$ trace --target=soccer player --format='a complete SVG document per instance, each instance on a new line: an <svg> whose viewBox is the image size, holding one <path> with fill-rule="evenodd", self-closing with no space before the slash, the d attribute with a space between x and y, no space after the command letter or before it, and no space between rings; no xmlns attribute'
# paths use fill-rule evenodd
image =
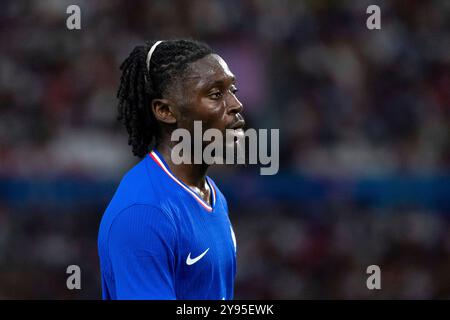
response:
<svg viewBox="0 0 450 320"><path fill-rule="evenodd" d="M121 66L122 74L118 92L119 106L119 118L126 127L134 155L143 159L125 175L104 214L99 229L98 245L101 271L103 299L232 299L236 266L236 241L228 215L227 201L212 179L206 175L208 167L205 163L175 165L171 158L171 150L176 142L171 142L171 134L175 129L183 128L193 133L194 121L202 121L203 129L215 128L224 133L228 129L243 128L242 105L236 96L235 77L223 59L205 44L189 40L170 40L152 42L135 48Z"/></svg>

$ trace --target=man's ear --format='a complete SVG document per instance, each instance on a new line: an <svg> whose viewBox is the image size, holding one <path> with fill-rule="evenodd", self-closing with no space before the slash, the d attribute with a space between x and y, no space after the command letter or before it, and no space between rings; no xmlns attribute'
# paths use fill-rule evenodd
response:
<svg viewBox="0 0 450 320"><path fill-rule="evenodd" d="M170 100L166 99L154 99L151 104L152 111L156 119L161 122L169 124L173 124L177 122L176 116L174 113L175 110L174 105Z"/></svg>

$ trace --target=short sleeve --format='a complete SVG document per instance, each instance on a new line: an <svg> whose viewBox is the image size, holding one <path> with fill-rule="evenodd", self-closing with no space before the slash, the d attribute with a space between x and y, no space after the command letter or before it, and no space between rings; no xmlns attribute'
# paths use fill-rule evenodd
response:
<svg viewBox="0 0 450 320"><path fill-rule="evenodd" d="M116 299L155 299L164 300L177 299L174 286L175 266L176 228L172 219L160 209L146 205L133 205L120 213L113 222L110 229L108 242L109 254L115 286Z"/></svg>

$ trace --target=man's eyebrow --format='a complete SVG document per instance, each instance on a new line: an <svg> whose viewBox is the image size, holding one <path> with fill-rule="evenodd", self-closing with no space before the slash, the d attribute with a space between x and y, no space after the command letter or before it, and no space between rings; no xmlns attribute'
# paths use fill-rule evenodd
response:
<svg viewBox="0 0 450 320"><path fill-rule="evenodd" d="M207 87L213 87L217 85L221 85L228 80L229 80L234 84L236 80L234 76L229 76L231 77L227 77L220 79L219 79L211 83L206 84Z"/></svg>
<svg viewBox="0 0 450 320"><path fill-rule="evenodd" d="M188 79L198 79L202 77L199 75L187 75L183 78Z"/></svg>

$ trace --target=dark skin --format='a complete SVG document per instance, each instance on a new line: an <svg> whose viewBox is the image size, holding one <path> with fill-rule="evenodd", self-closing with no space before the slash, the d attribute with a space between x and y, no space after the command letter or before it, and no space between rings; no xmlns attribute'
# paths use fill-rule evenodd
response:
<svg viewBox="0 0 450 320"><path fill-rule="evenodd" d="M185 164L175 165L171 160L171 149L177 142L171 142L171 132L177 128L185 128L193 135L194 121L202 121L202 131L212 128L218 129L224 134L226 129L242 128L244 124L242 114L243 106L236 96L235 77L223 59L216 54L211 54L189 64L188 68L182 77L173 82L163 94L163 99L154 99L151 106L154 114L160 125L159 136L156 147L176 177L185 183L205 201L210 204L210 191L207 187L205 176L209 166L205 164Z"/></svg>

